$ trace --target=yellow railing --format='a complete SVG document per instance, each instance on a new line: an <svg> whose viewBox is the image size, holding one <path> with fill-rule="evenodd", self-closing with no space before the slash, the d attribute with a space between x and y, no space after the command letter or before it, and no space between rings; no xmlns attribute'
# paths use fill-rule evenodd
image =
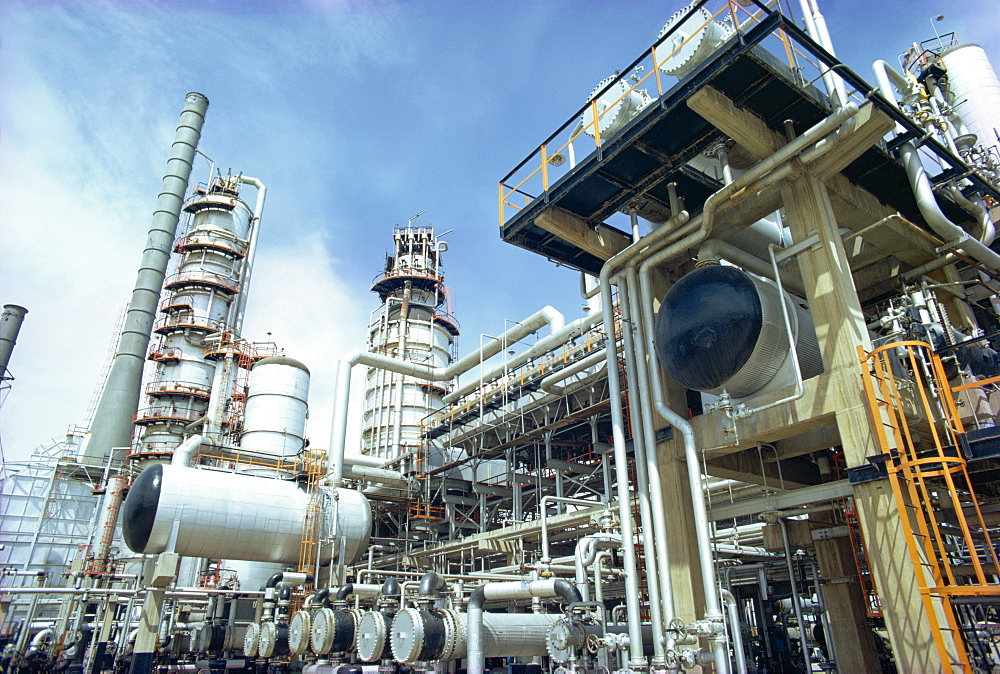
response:
<svg viewBox="0 0 1000 674"><path fill-rule="evenodd" d="M932 635L941 661L968 673L973 671L966 643L962 635L952 598L1000 596L1000 563L968 472L961 441L965 431L952 393L966 386L951 387L939 356L925 342L903 341L881 346L869 353L858 347L863 369L864 390L880 450L887 455L888 474Z"/></svg>
<svg viewBox="0 0 1000 674"><path fill-rule="evenodd" d="M711 16L668 53L664 45L669 36L665 36L652 45L630 67L618 70L624 74L611 82L534 150L498 184L499 227L503 227L507 220L545 192L560 178L570 172L576 164L574 143L584 135L592 136L594 149L600 149L608 138L601 131L601 121L605 115L618 113L616 106L640 90L658 100L673 87L673 80L665 81L661 67L698 36L700 31L714 21L724 20L739 33L745 33L762 21L765 15L742 6L737 0L714 0L702 4ZM785 30L777 29L760 43L768 50L783 53L785 65L804 87L821 79L828 69L793 43ZM618 82L633 81L618 97L611 101L598 100ZM599 102L606 107L600 110ZM716 9L707 9L712 4Z"/></svg>

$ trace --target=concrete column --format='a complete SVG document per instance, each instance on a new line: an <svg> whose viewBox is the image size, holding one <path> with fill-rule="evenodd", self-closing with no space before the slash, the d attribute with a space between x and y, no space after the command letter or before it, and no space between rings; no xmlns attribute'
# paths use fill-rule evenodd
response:
<svg viewBox="0 0 1000 674"><path fill-rule="evenodd" d="M871 349L864 318L826 186L812 176L806 175L783 185L781 192L787 218L795 241L802 241L815 234L819 243L798 256L801 275L806 287L825 368L829 374L827 390L818 393L838 400L836 419L848 468L866 463L866 456L879 452L861 387L861 369L856 350L858 345ZM870 558L898 668L903 672L937 672L945 669L937 653L921 598L915 570L911 563L901 522L888 481L876 481L855 486L855 502ZM844 618L861 622L866 618L849 605L839 607L854 614Z"/></svg>
<svg viewBox="0 0 1000 674"><path fill-rule="evenodd" d="M862 619L866 614L866 602L859 580L850 537L844 537L816 542L815 551L823 583L822 590L833 646L836 656L837 671L879 674L881 670L871 633Z"/></svg>

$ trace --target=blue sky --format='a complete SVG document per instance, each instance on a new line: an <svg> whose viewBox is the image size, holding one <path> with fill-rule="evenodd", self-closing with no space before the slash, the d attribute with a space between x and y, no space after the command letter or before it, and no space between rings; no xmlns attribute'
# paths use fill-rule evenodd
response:
<svg viewBox="0 0 1000 674"><path fill-rule="evenodd" d="M270 188L244 334L262 340L267 333L313 371L310 434L316 447L328 443L334 361L364 343L364 327L377 299L368 290L391 243L391 227L426 209L418 223L453 231L443 270L454 294L462 354L478 345L482 333L499 334L507 319L519 319L548 303L573 318L581 314L577 274L498 240L497 181L581 106L596 83L638 57L681 3L659 1L599 2L594 0L430 1L402 0L176 1L7 0L0 4L0 303L19 303L30 309L10 365L16 380L0 411L0 431L7 460L23 459L37 446L83 420L111 343L115 317L128 301L179 112L187 91L202 91L211 101L200 148L219 164L261 178ZM937 29L983 45L997 64L1000 8L991 0L861 2L856 0L826 0L821 4L841 58L866 77L875 58L893 61L911 42L934 36L930 18L945 12ZM195 178L207 179L208 163L196 165Z"/></svg>

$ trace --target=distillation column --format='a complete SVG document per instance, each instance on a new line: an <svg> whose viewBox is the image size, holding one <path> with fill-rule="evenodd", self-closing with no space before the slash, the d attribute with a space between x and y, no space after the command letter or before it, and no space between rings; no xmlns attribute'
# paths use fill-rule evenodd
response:
<svg viewBox="0 0 1000 674"><path fill-rule="evenodd" d="M239 197L239 177L218 177L205 189L198 189L184 210L193 215L188 233L177 240L174 249L181 256L177 272L166 280L164 287L169 293L160 306L161 317L153 329L161 339L151 350L148 358L156 363L156 373L146 389L147 405L136 414L136 424L142 427L139 445L130 457L141 465L170 455L175 447L183 441L186 427L205 415L211 394L216 365L206 354L205 336L217 333L225 334L231 325L230 315L240 288L240 277L252 223L252 211Z"/></svg>
<svg viewBox="0 0 1000 674"><path fill-rule="evenodd" d="M432 367L445 367L452 362L459 328L449 309L446 290L441 272L441 254L448 246L434 235L432 227L410 226L394 228L395 254L388 257L384 273L376 278L371 290L378 294L382 304L373 314L368 333L368 351ZM441 408L446 389L429 382L397 374L384 369L368 368L367 375L361 446L362 454L390 461L409 454L426 462L428 457L421 453L421 420L430 413Z"/></svg>

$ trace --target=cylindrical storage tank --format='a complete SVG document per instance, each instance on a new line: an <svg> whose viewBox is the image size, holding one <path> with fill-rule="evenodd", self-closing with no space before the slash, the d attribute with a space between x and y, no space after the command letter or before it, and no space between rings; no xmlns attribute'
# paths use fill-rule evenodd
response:
<svg viewBox="0 0 1000 674"><path fill-rule="evenodd" d="M375 662L392 657L389 640L389 628L394 618L395 612L366 611L362 616L358 625L357 638L357 650L359 658L365 662Z"/></svg>
<svg viewBox="0 0 1000 674"><path fill-rule="evenodd" d="M732 34L732 29L728 26L713 20L708 10L703 7L696 10L686 19L684 19L694 5L690 5L674 13L658 34L658 38L662 38L677 25L677 29L655 51L656 60L660 70L668 74L682 78L711 56Z"/></svg>
<svg viewBox="0 0 1000 674"><path fill-rule="evenodd" d="M275 457L288 458L295 457L303 447L308 406L308 395L310 376L308 368L297 360L282 356L263 359L255 364L250 374L244 418L244 430L240 444L241 448Z"/></svg>
<svg viewBox="0 0 1000 674"><path fill-rule="evenodd" d="M946 69L948 81L947 88L956 111L962 118L970 132L976 134L979 144L987 147L998 143L997 134L1000 130L1000 81L984 49L979 44L967 43L946 50L939 57Z"/></svg>
<svg viewBox="0 0 1000 674"><path fill-rule="evenodd" d="M173 551L185 556L218 559L236 559L298 564L304 521L311 497L293 482L171 465L154 465L145 469L134 481L122 509L121 521L124 540L132 551L144 554L156 554L167 550L172 531L176 526L176 541ZM321 505L325 529L338 528L335 540L344 539L343 556L346 564L356 562L367 547L372 521L371 508L365 496L353 490L337 489L324 493ZM322 562L331 561L339 553L325 547Z"/></svg>
<svg viewBox="0 0 1000 674"><path fill-rule="evenodd" d="M754 276L734 267L716 265L699 268L681 278L667 293L656 317L655 346L659 362L669 375L687 388L713 394L727 392L734 398L742 398L760 391L788 366L789 345L778 288L772 281ZM822 360L812 323L804 302L785 293L784 299L795 336L795 349L804 379L822 373Z"/></svg>

